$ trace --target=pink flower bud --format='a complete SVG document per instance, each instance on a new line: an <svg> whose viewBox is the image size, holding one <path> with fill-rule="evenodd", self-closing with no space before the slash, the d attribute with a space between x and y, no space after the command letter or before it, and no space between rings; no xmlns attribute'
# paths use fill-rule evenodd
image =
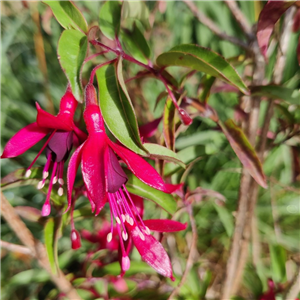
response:
<svg viewBox="0 0 300 300"><path fill-rule="evenodd" d="M189 125L191 124L193 120L192 119L189 115L184 109L181 108L177 111L179 111L181 121L185 124L183 125Z"/></svg>
<svg viewBox="0 0 300 300"><path fill-rule="evenodd" d="M74 228L71 232L71 237L72 249L76 250L77 249L81 247L81 239L79 233Z"/></svg>

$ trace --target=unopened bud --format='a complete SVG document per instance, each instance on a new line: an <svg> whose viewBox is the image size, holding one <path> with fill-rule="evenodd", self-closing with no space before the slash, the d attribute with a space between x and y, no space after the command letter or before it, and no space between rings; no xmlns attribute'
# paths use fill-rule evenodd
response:
<svg viewBox="0 0 300 300"><path fill-rule="evenodd" d="M72 249L76 250L77 249L81 247L81 239L79 233L74 228L71 233L71 239Z"/></svg>
<svg viewBox="0 0 300 300"><path fill-rule="evenodd" d="M192 119L189 115L184 109L180 108L178 110L180 117L181 121L185 124L183 125L187 125L187 126L191 124L193 120Z"/></svg>

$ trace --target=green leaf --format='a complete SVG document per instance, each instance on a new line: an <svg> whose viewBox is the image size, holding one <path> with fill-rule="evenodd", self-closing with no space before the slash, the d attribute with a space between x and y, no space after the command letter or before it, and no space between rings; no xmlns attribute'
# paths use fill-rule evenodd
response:
<svg viewBox="0 0 300 300"><path fill-rule="evenodd" d="M226 207L214 203L214 206L223 225L225 229L228 236L228 237L232 237L233 232L234 228L234 220L232 215L228 210Z"/></svg>
<svg viewBox="0 0 300 300"><path fill-rule="evenodd" d="M82 97L81 71L82 65L86 55L87 51L88 43L86 35L78 31L70 29L63 31L58 44L58 57L62 68L71 86L72 91L75 97L79 101L81 101Z"/></svg>
<svg viewBox="0 0 300 300"><path fill-rule="evenodd" d="M133 29L130 31L125 29L121 31L122 39L122 41L124 41L126 46L128 50L133 56L133 57L142 62L146 64L148 63L148 59L150 58L150 49L148 44L143 34L138 27L134 23Z"/></svg>
<svg viewBox="0 0 300 300"><path fill-rule="evenodd" d="M149 11L147 6L145 2L143 1L124 1L123 4L122 15L122 19L124 20L128 19L132 19L140 21L142 25L143 25L145 29L149 29L150 28L149 17Z"/></svg>
<svg viewBox="0 0 300 300"><path fill-rule="evenodd" d="M157 58L157 64L162 67L165 66L177 66L188 67L205 73L229 83L234 86L236 86L239 90L245 94L249 94L247 87L240 77L236 71L223 57L211 50L196 45L190 44L183 44L185 45L180 45L173 48L169 51L162 54Z"/></svg>
<svg viewBox="0 0 300 300"><path fill-rule="evenodd" d="M3 178L1 180L1 186L2 190L13 188L21 186L29 186L27 185L37 186L37 185L41 179L42 181L42 175L43 169L41 168L31 168L31 175L27 178L25 175L27 169L24 168L14 171ZM61 206L65 203L66 199L65 200L65 196L59 196L55 190L56 189L52 189L51 193L50 198L56 205ZM47 194L49 185L46 180L46 185L40 190L45 194Z"/></svg>
<svg viewBox="0 0 300 300"><path fill-rule="evenodd" d="M163 117L163 131L166 145L169 149L174 150L175 148L175 106L173 102L170 98L168 98L165 105Z"/></svg>
<svg viewBox="0 0 300 300"><path fill-rule="evenodd" d="M286 280L286 267L285 267L287 259L287 254L285 249L280 245L270 245L270 255L271 261L272 277L275 282L280 283L285 282Z"/></svg>
<svg viewBox="0 0 300 300"><path fill-rule="evenodd" d="M266 178L263 171L261 163L254 149L241 129L230 119L225 122L226 123L218 122L222 129L232 148L245 168L247 169L250 174L256 181L260 185L264 188L267 188Z"/></svg>
<svg viewBox="0 0 300 300"><path fill-rule="evenodd" d="M43 1L43 3L47 4L51 9L55 17L60 24L60 25L66 29L75 29L79 31L82 31L86 34L88 30L88 26L86 21L84 17L80 11L75 5L72 1Z"/></svg>
<svg viewBox="0 0 300 300"><path fill-rule="evenodd" d="M155 158L170 161L168 162L173 162L179 165L183 168L185 168L186 167L184 163L180 160L176 153L169 149L160 145L151 143L144 143L144 147L148 150L150 154L150 158Z"/></svg>
<svg viewBox="0 0 300 300"><path fill-rule="evenodd" d="M201 85L203 88L202 92L201 93L199 98L202 103L206 104L210 95L211 88L214 83L216 78L209 75L205 75L201 80Z"/></svg>
<svg viewBox="0 0 300 300"><path fill-rule="evenodd" d="M97 81L98 81L100 106L103 117L108 128L111 132L120 142L133 151L142 155L147 155L147 151L144 147L140 139L136 117L124 81L122 73L122 60L120 59L117 66L111 64L104 66L96 71Z"/></svg>
<svg viewBox="0 0 300 300"><path fill-rule="evenodd" d="M171 194L168 194L161 191L155 189L147 185L141 181L128 170L125 170L126 174L128 178L126 185L127 190L131 193L153 201L163 208L166 211L171 214L174 214L176 210L177 206L177 204L175 200Z"/></svg>
<svg viewBox="0 0 300 300"><path fill-rule="evenodd" d="M114 40L117 35L118 37L120 29L121 15L122 3L119 1L106 1L100 10L99 21L100 28L103 34L110 39Z"/></svg>
<svg viewBox="0 0 300 300"><path fill-rule="evenodd" d="M48 256L52 271L55 274L57 274L58 268L58 263L57 244L58 240L62 223L61 221L61 217L57 217L59 218L49 218L45 226L44 231L45 244Z"/></svg>
<svg viewBox="0 0 300 300"><path fill-rule="evenodd" d="M281 100L289 102L293 104L299 104L300 95L300 91L298 90L276 85L268 85L264 86L260 86L250 87L252 97L253 96L262 96L276 100L280 99Z"/></svg>
<svg viewBox="0 0 300 300"><path fill-rule="evenodd" d="M147 264L145 262L139 261L131 261L129 270L126 271L125 276L132 276L134 275L143 273L148 274L157 274L155 270ZM102 270L103 270L105 274L109 274L114 276L118 276L119 275L121 271L119 262L114 262L103 267Z"/></svg>

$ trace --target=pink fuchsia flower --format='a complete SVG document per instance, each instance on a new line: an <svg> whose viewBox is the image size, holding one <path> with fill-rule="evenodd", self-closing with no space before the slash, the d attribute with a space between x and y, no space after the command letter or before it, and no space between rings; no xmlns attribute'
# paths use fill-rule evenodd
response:
<svg viewBox="0 0 300 300"><path fill-rule="evenodd" d="M171 193L179 187L165 183L155 169L147 162L142 158L130 150L122 146L111 141L106 135L102 116L97 101L96 91L93 85L89 84L86 88L85 94L86 106L84 117L89 135L86 141L75 151L70 160L67 174L68 182L68 203L70 208L72 203L72 191L77 170L80 164L87 193L87 195L92 207L92 211L98 214L107 201L109 202L111 213L111 231L107 236L108 243L112 240L114 229L113 219L116 219L116 229L119 237L122 256L121 263L123 271L129 270L130 262L123 241L127 241L129 233L143 259L156 269L160 273L168 277L172 277L172 269L168 256L160 243L150 235L150 231L148 227L144 225L143 221L126 188L127 177L120 165L116 155L118 155L131 171L143 182L152 187L167 193Z"/></svg>
<svg viewBox="0 0 300 300"><path fill-rule="evenodd" d="M86 88L86 108L84 113L84 117L89 135L86 141L75 151L70 160L68 170L68 200L69 208L71 205L72 191L77 170L80 164L87 193L89 199L92 207L92 211L96 211L97 215L108 200L108 193L113 194L119 191L127 181L127 177L120 165L116 153L132 172L136 176L143 182L152 187L170 194L180 186L178 185L166 184L154 168L142 158L130 150L119 144L112 142L106 135L102 116L97 101L96 90L90 83Z"/></svg>
<svg viewBox="0 0 300 300"><path fill-rule="evenodd" d="M46 199L41 212L42 216L48 216L51 210L50 201L50 196L53 184L59 183L58 195L63 195L63 174L64 164L67 159L74 144L77 145L81 143L86 139L87 135L74 124L73 117L78 103L71 91L70 86L62 98L60 104L60 109L58 114L54 116L45 111L36 102L37 114L36 122L28 125L16 133L8 142L5 147L1 158L12 158L21 155L49 134L49 137L35 158L26 171L25 177L31 176L31 168L45 148L47 160L43 170L43 178L38 185L38 189L44 188L43 187L52 167L52 173L50 177L49 188Z"/></svg>

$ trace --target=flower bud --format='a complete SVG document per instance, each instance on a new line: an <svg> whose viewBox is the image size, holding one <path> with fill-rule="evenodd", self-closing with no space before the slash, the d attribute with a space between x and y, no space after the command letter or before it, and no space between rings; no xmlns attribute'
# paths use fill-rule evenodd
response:
<svg viewBox="0 0 300 300"><path fill-rule="evenodd" d="M76 250L77 249L81 247L81 239L79 234L77 230L73 229L71 232L71 237L72 249Z"/></svg>
<svg viewBox="0 0 300 300"><path fill-rule="evenodd" d="M192 119L189 115L184 109L181 108L177 111L179 111L181 121L185 124L183 125L189 125L191 124L193 120Z"/></svg>

